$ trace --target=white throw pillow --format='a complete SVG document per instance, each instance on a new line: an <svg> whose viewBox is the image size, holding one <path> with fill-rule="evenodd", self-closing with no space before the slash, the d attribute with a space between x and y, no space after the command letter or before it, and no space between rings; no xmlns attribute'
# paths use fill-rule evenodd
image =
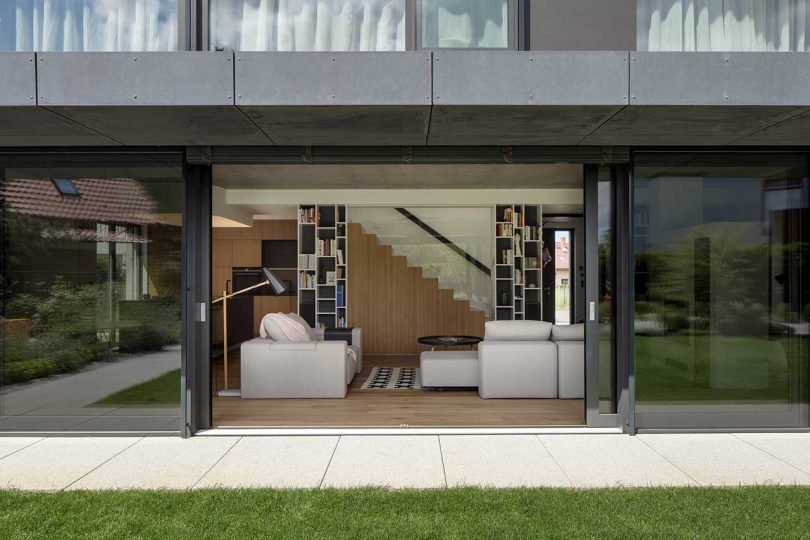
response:
<svg viewBox="0 0 810 540"><path fill-rule="evenodd" d="M262 320L260 326L260 336L266 339L268 338L281 343L290 342L306 342L311 341L305 322L303 325L298 321L286 314L280 313L266 314ZM294 325L293 329L289 327L285 329L283 325L285 321L279 319L287 319L285 325ZM290 336L300 335L300 339L293 338Z"/></svg>
<svg viewBox="0 0 810 540"><path fill-rule="evenodd" d="M552 329L552 341L584 341L585 337L585 326L583 322L578 324L566 325L554 325Z"/></svg>
<svg viewBox="0 0 810 540"><path fill-rule="evenodd" d="M296 313L287 313L287 316L303 325L306 329L310 337L310 341L318 341L319 337L317 331L311 327L309 325L303 317Z"/></svg>
<svg viewBox="0 0 810 540"><path fill-rule="evenodd" d="M485 341L548 341L551 334L553 324L543 321L488 321L485 325Z"/></svg>

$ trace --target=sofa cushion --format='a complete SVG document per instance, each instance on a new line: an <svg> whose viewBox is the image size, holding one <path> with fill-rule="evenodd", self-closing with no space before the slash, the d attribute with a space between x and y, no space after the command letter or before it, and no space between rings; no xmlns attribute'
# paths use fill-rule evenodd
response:
<svg viewBox="0 0 810 540"><path fill-rule="evenodd" d="M311 327L309 325L305 319L298 314L292 312L287 314L287 316L298 322L303 325L306 329L312 341L320 341L321 339L317 331Z"/></svg>
<svg viewBox="0 0 810 540"><path fill-rule="evenodd" d="M260 336L264 338L268 338L278 342L305 342L312 340L307 330L308 326L304 323L303 325L298 321L288 315L280 313L272 313L264 316L260 324Z"/></svg>
<svg viewBox="0 0 810 540"><path fill-rule="evenodd" d="M553 324L543 321L488 321L485 325L485 341L548 341L551 334Z"/></svg>
<svg viewBox="0 0 810 540"><path fill-rule="evenodd" d="M552 341L584 341L585 337L585 326L583 322L578 324L566 325L554 325L551 332L551 337Z"/></svg>

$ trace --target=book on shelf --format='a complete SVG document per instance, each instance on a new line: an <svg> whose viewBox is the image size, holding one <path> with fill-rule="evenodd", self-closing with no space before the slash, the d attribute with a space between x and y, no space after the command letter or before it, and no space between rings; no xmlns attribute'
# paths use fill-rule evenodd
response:
<svg viewBox="0 0 810 540"><path fill-rule="evenodd" d="M523 274L521 270L520 269L516 269L514 273L514 284L517 285L522 285L523 283Z"/></svg>
<svg viewBox="0 0 810 540"><path fill-rule="evenodd" d="M523 227L524 223L524 218L522 213L518 212L514 212L512 218L512 225L515 227Z"/></svg>
<svg viewBox="0 0 810 540"><path fill-rule="evenodd" d="M312 254L299 254L299 268L303 269L314 270L317 264L317 259L316 255Z"/></svg>
<svg viewBox="0 0 810 540"><path fill-rule="evenodd" d="M345 328L346 326L346 321L345 317L341 317L343 316L337 318L336 323L336 327L341 328Z"/></svg>
<svg viewBox="0 0 810 540"><path fill-rule="evenodd" d="M524 235L526 240L541 240L541 227L537 226L529 226L524 228Z"/></svg>
<svg viewBox="0 0 810 540"><path fill-rule="evenodd" d="M319 222L319 213L317 212L315 207L308 207L304 208L299 208L299 223L316 224Z"/></svg>
<svg viewBox="0 0 810 540"><path fill-rule="evenodd" d="M336 307L342 308L345 307L345 284L338 284L336 287Z"/></svg>
<svg viewBox="0 0 810 540"><path fill-rule="evenodd" d="M308 289L315 288L316 284L316 278L315 274L304 271L299 273L299 288Z"/></svg>
<svg viewBox="0 0 810 540"><path fill-rule="evenodd" d="M509 237L513 236L514 232L513 223L498 223L496 229L496 235L500 237Z"/></svg>
<svg viewBox="0 0 810 540"><path fill-rule="evenodd" d="M502 249L501 252L501 264L510 264L512 260L512 250L510 249Z"/></svg>
<svg viewBox="0 0 810 540"><path fill-rule="evenodd" d="M339 265L343 265L344 263L343 251L342 249L338 249L336 253L337 257L337 264Z"/></svg>
<svg viewBox="0 0 810 540"><path fill-rule="evenodd" d="M316 252L318 256L330 256L334 255L336 248L337 243L335 239L331 238L327 238L325 239L320 239L316 244Z"/></svg>
<svg viewBox="0 0 810 540"><path fill-rule="evenodd" d="M540 268L540 262L538 257L526 257L525 260L525 267L528 268Z"/></svg>
<svg viewBox="0 0 810 540"><path fill-rule="evenodd" d="M504 210L502 222L512 222L512 218L513 210L510 206Z"/></svg>
<svg viewBox="0 0 810 540"><path fill-rule="evenodd" d="M342 267L337 267L336 270L336 279L340 280L345 278L344 268Z"/></svg>

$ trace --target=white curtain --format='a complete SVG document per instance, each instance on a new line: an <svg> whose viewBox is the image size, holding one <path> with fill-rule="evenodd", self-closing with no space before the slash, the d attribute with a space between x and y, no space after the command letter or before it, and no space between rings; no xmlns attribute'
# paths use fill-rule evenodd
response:
<svg viewBox="0 0 810 540"><path fill-rule="evenodd" d="M428 48L509 48L510 0L422 0L422 46Z"/></svg>
<svg viewBox="0 0 810 540"><path fill-rule="evenodd" d="M230 49L248 51L384 51L405 50L405 0L210 0L210 48L218 50Z"/></svg>
<svg viewBox="0 0 810 540"><path fill-rule="evenodd" d="M810 51L810 0L637 0L637 49L643 51L704 51L803 52Z"/></svg>
<svg viewBox="0 0 810 540"><path fill-rule="evenodd" d="M33 51L163 51L176 50L178 45L177 24L177 0L0 0L0 50Z"/></svg>

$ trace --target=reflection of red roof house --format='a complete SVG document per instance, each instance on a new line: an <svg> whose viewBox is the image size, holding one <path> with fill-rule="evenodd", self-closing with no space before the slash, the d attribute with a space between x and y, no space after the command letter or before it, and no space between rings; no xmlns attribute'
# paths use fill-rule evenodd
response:
<svg viewBox="0 0 810 540"><path fill-rule="evenodd" d="M45 218L97 223L110 223L126 225L141 225L156 222L150 215L157 211L157 206L151 196L139 181L129 178L112 178L108 179L76 179L72 181L78 192L77 196L62 195L52 181L38 179L7 179L4 190L0 192L5 199L7 207L18 213Z"/></svg>
<svg viewBox="0 0 810 540"><path fill-rule="evenodd" d="M569 269L570 265L570 259L569 246L565 238L561 238L559 241L555 242L555 268L559 270L565 269Z"/></svg>

